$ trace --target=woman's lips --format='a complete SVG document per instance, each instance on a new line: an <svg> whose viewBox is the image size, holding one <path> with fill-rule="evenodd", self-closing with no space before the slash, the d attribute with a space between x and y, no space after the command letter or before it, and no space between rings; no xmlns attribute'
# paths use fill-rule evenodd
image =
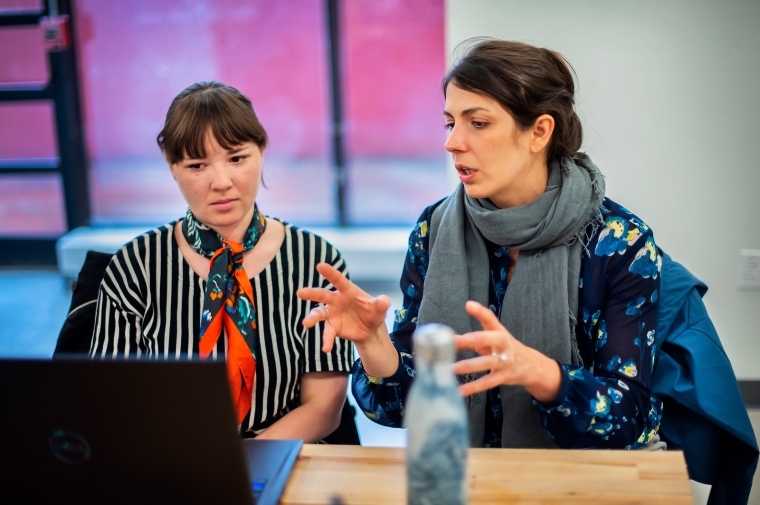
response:
<svg viewBox="0 0 760 505"><path fill-rule="evenodd" d="M468 167L456 166L457 170L459 174L460 181L466 184L472 182L477 174L477 170L466 168Z"/></svg>
<svg viewBox="0 0 760 505"><path fill-rule="evenodd" d="M218 211L227 211L233 208L234 205L237 201L237 199L222 199L224 200L219 200L211 204L212 208Z"/></svg>

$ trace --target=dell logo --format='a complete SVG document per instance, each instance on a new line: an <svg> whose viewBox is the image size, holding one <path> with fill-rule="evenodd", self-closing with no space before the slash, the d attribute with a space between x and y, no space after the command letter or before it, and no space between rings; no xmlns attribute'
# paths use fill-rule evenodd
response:
<svg viewBox="0 0 760 505"><path fill-rule="evenodd" d="M53 432L48 439L50 450L56 458L65 463L74 465L84 463L90 460L91 456L91 452L90 445L81 435L69 430L58 429Z"/></svg>

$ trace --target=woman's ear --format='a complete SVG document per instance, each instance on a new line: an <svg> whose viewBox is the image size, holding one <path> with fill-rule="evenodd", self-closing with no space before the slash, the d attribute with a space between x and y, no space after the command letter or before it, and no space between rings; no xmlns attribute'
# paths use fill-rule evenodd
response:
<svg viewBox="0 0 760 505"><path fill-rule="evenodd" d="M532 128L531 149L532 153L537 154L545 150L548 146L555 127L555 122L553 117L548 114L543 114L537 118Z"/></svg>

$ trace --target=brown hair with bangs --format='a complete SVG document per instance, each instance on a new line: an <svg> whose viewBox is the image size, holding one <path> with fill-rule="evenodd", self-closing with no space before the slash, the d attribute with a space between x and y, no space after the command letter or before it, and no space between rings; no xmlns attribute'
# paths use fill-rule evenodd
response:
<svg viewBox="0 0 760 505"><path fill-rule="evenodd" d="M581 122L575 111L575 84L571 67L565 58L557 52L523 43L487 38L474 38L462 43L458 49L462 53L442 81L444 97L449 83L461 89L494 98L508 112L512 115L519 128L524 131L533 125L540 115L549 114L555 119L555 128L547 150L547 162L564 157L577 157L582 143L583 134Z"/></svg>
<svg viewBox="0 0 760 505"><path fill-rule="evenodd" d="M268 139L266 132L256 116L250 100L233 87L212 81L195 83L184 90L173 100L168 110L163 128L157 137L157 143L171 165L188 158L193 159L201 159L206 157L205 146L209 130L223 149L229 150L245 142L253 142L262 150L266 147Z"/></svg>

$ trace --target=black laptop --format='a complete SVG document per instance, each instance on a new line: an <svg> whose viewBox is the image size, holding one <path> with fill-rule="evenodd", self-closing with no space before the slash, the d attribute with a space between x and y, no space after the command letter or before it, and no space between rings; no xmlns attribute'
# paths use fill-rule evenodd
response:
<svg viewBox="0 0 760 505"><path fill-rule="evenodd" d="M242 440L237 430L223 362L94 361L78 359L54 360L0 360L0 503L158 504L173 503L276 504L303 443L296 440L270 441Z"/></svg>

